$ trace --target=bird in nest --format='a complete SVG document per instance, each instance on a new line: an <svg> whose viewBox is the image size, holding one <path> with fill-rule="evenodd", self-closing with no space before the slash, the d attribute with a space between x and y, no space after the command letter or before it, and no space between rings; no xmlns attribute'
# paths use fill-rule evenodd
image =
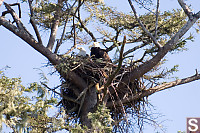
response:
<svg viewBox="0 0 200 133"><path fill-rule="evenodd" d="M88 57L88 54L87 54L85 49L82 47L80 47L76 48L80 51L79 52L77 55L81 57Z"/></svg>
<svg viewBox="0 0 200 133"><path fill-rule="evenodd" d="M91 46L91 53L90 54L91 58L96 59L102 59L102 60L107 62L112 63L112 62L106 50L104 49L102 49L100 48L100 44L98 42L94 42L93 45L89 46L90 48Z"/></svg>

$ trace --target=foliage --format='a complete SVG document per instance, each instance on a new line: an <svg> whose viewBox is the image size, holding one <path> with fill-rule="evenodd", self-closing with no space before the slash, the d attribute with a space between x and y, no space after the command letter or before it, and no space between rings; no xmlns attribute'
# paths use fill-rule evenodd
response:
<svg viewBox="0 0 200 133"><path fill-rule="evenodd" d="M21 83L21 79L19 78L10 78L6 77L4 73L0 72L0 105L0 125L2 129L2 127L3 122L7 126L11 128L14 132L45 132L43 131L51 132L63 129L66 126L63 118L50 117L48 114L48 110L51 108L57 103L55 98L48 98L44 91L46 89L37 83L31 83L29 87L24 87ZM36 93L40 94L36 98Z"/></svg>
<svg viewBox="0 0 200 133"><path fill-rule="evenodd" d="M89 129L86 127L81 127L80 125L76 125L75 127L70 129L70 132L75 133L85 133L89 132L94 133L111 133L112 131L112 125L113 121L110 114L109 109L108 109L104 106L100 105L96 108L98 109L93 113L90 112L88 115L89 120L90 119L92 124L92 128L90 129Z"/></svg>

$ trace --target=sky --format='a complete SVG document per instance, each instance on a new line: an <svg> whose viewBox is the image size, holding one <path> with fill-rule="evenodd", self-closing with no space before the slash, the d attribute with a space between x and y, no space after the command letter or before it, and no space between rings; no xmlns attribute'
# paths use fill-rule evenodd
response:
<svg viewBox="0 0 200 133"><path fill-rule="evenodd" d="M59 82L59 78L55 75L51 76L48 73L52 71L51 69L47 69L43 66L47 64L47 59L37 52L31 47L29 46L20 39L4 28L5 27L0 26L0 41L1 39L0 48L0 70L6 66L11 67L5 71L6 75L11 78L14 77L21 77L24 85L33 82L40 80L39 70L35 68L41 69L45 73L46 73L49 79L49 86L52 87L56 86ZM150 96L148 101L153 105L156 110L155 112L159 112L163 115L159 120L164 121L161 125L166 128L166 133L175 133L180 130L181 131L186 131L186 117L200 117L199 95L200 93L200 81L195 81L188 84L181 85L170 89L159 92ZM188 77L195 74L195 69L200 70L200 63L199 59L200 55L200 34L196 34L194 31L194 27L193 26L189 32L193 33L195 36L195 42L189 42L187 45L188 50L177 54L167 55L168 63L167 61L166 67L172 67L178 64L179 66L179 71L173 75L182 78ZM128 7L127 1L121 2L121 0L116 0L112 1L108 0L104 0L107 5L117 6L117 9L129 12L132 10ZM160 10L170 10L174 8L179 8L177 0L167 0L169 1L160 0ZM200 2L199 0L190 0L191 8L196 12L199 10ZM158 131L153 129L149 126L144 129L144 133L152 133ZM23 22L28 23L27 18L23 18ZM43 34L43 36L48 38L49 34ZM15 0L10 0L9 3L17 2ZM22 10L22 15L28 12L23 10ZM0 7L0 13L3 9L3 7Z"/></svg>

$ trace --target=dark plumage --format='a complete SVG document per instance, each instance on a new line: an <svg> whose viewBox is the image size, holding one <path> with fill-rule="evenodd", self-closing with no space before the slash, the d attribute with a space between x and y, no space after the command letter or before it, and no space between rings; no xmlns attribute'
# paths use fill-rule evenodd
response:
<svg viewBox="0 0 200 133"><path fill-rule="evenodd" d="M106 50L100 48L99 44L97 43L99 42L94 42L93 46L91 47L91 51L90 56L93 58L99 59L99 58L103 59L103 60L111 63L112 62L107 52L106 51Z"/></svg>

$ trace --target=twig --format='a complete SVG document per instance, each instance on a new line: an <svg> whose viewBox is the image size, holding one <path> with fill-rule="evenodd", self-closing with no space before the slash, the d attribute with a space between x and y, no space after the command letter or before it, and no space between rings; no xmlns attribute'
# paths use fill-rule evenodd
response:
<svg viewBox="0 0 200 133"><path fill-rule="evenodd" d="M147 30L138 17L135 9L133 5L131 0L128 0L129 3L131 7L135 17L138 22L142 28L145 33L151 38L154 43L158 48L159 49L162 47L157 41L155 37L153 37L153 35Z"/></svg>
<svg viewBox="0 0 200 133"><path fill-rule="evenodd" d="M80 17L79 15L78 17L77 17L80 23L83 28L91 37L94 42L98 41L97 40L92 32L85 26Z"/></svg>
<svg viewBox="0 0 200 133"><path fill-rule="evenodd" d="M4 3L4 4L8 11L12 16L13 20L14 18L14 23L15 21L18 28L18 30L20 30L28 34L30 36L28 37L34 38L25 27L18 16L15 12L11 7L10 5L5 2Z"/></svg>
<svg viewBox="0 0 200 133"><path fill-rule="evenodd" d="M115 72L112 73L109 77L105 85L104 86L104 93L103 98L104 96L103 101L104 102L105 102L107 93L107 89L108 87L111 83L119 71L122 65L123 59L123 53L126 42L126 36L124 36L123 43L121 47L119 61L118 66Z"/></svg>
<svg viewBox="0 0 200 133"><path fill-rule="evenodd" d="M156 13L156 20L155 29L155 33L154 37L157 38L157 35L158 23L159 9L159 3L160 5L159 0L157 0L157 4Z"/></svg>
<svg viewBox="0 0 200 133"><path fill-rule="evenodd" d="M80 104L79 102L74 99L64 95L58 92L53 89L52 89L45 84L41 82L42 86L43 85L48 89L59 95L65 99L69 101L71 101L75 103Z"/></svg>
<svg viewBox="0 0 200 133"><path fill-rule="evenodd" d="M36 22L34 18L34 15L32 7L32 0L28 0L30 11L31 17L30 18L30 22L33 27L34 30L38 40L38 42L42 44L42 40L40 34L36 25Z"/></svg>
<svg viewBox="0 0 200 133"><path fill-rule="evenodd" d="M136 50L145 46L149 43L147 42L146 42L142 44L134 47L133 48L128 50L129 51L124 52L123 57L124 55L124 57L132 52L136 51Z"/></svg>
<svg viewBox="0 0 200 133"><path fill-rule="evenodd" d="M72 10L75 5L77 1L77 0L73 3L73 4L68 11L68 15L66 19L65 18L65 22L63 30L61 37L57 42L56 47L54 53L56 54L57 53L59 48L61 45L64 38L65 32L67 25L69 17L70 13L71 15Z"/></svg>
<svg viewBox="0 0 200 133"><path fill-rule="evenodd" d="M58 7L55 13L53 23L51 28L51 32L47 46L47 50L48 48L51 52L52 51L56 38L58 28L60 21L60 19L61 15L60 17L61 11L62 8L60 7ZM58 0L57 6L62 6L62 0Z"/></svg>

